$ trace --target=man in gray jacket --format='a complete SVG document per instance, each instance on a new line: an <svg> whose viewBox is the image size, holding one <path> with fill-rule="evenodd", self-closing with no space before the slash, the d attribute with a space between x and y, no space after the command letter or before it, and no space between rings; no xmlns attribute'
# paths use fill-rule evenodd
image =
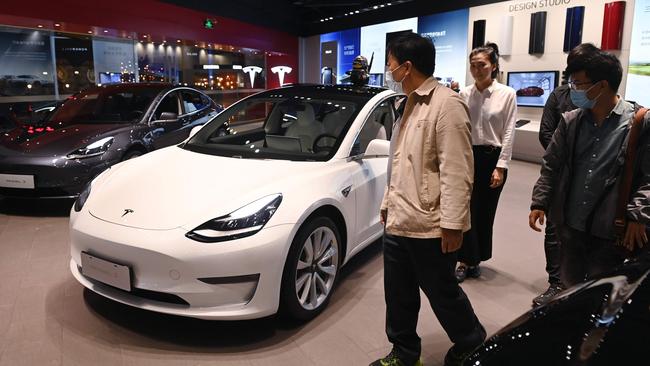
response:
<svg viewBox="0 0 650 366"><path fill-rule="evenodd" d="M617 248L614 224L620 179L623 169L630 125L634 117L634 106L616 95L622 78L622 68L619 60L611 54L600 51L590 56L572 62L568 67L571 100L579 109L564 113L550 144L545 153L540 176L533 190L529 224L532 229L541 231L537 223L543 224L546 213L556 225L561 244L561 277L565 286L571 286L582 281L587 277L612 268L621 263L624 258L622 248ZM650 222L650 155L650 140L647 133L650 123L646 114L637 152L634 183L627 210L628 223L623 244L628 250L644 246L647 242L646 227Z"/></svg>

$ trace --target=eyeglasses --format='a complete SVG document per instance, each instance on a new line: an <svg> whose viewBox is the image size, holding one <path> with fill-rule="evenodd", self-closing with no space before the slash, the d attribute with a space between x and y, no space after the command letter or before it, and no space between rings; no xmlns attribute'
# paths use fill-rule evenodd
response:
<svg viewBox="0 0 650 366"><path fill-rule="evenodd" d="M578 86L585 85L592 85L596 83L592 82L577 82L569 80L568 83L569 87L574 90L576 90Z"/></svg>

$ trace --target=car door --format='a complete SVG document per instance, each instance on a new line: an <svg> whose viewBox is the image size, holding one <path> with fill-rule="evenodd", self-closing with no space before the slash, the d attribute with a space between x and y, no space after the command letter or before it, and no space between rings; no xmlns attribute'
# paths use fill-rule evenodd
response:
<svg viewBox="0 0 650 366"><path fill-rule="evenodd" d="M395 118L395 112L393 106L394 98L392 97L379 103L367 117L363 126L357 136L348 160L353 167L352 180L356 203L356 229L357 237L354 243L359 244L383 230L379 215L381 204L386 186L386 175L388 160L388 156L367 156L363 155L369 143L374 139L389 140Z"/></svg>
<svg viewBox="0 0 650 366"><path fill-rule="evenodd" d="M152 116L150 124L151 130L151 137L153 146L157 149L179 143L188 136L184 136L183 126L184 122L180 119L183 112L177 90L172 90L165 95L158 103Z"/></svg>

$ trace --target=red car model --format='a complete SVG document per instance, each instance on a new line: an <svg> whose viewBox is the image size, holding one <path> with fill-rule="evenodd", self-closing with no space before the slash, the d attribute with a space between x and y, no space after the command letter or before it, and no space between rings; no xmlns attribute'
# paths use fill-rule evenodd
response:
<svg viewBox="0 0 650 366"><path fill-rule="evenodd" d="M542 96L544 93L544 89L541 88L536 86L531 86L523 88L522 88L516 91L516 95L519 96Z"/></svg>

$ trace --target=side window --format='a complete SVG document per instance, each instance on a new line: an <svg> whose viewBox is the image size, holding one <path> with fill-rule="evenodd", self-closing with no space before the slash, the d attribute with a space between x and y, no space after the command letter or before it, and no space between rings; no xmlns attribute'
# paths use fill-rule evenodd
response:
<svg viewBox="0 0 650 366"><path fill-rule="evenodd" d="M187 90L181 90L181 97L185 114L191 113L202 109L207 106L202 97L202 95L196 92Z"/></svg>
<svg viewBox="0 0 650 366"><path fill-rule="evenodd" d="M369 115L354 144L352 150L351 155L356 155L364 153L366 150L370 141L377 139L388 140L390 131L392 130L392 126L395 119L392 104L393 100L391 99L383 102L377 106L375 108Z"/></svg>
<svg viewBox="0 0 650 366"><path fill-rule="evenodd" d="M177 93L173 92L167 95L160 103L156 109L154 116L155 120L160 120L162 113L167 112L174 113L178 115L180 114L180 108L178 100Z"/></svg>

